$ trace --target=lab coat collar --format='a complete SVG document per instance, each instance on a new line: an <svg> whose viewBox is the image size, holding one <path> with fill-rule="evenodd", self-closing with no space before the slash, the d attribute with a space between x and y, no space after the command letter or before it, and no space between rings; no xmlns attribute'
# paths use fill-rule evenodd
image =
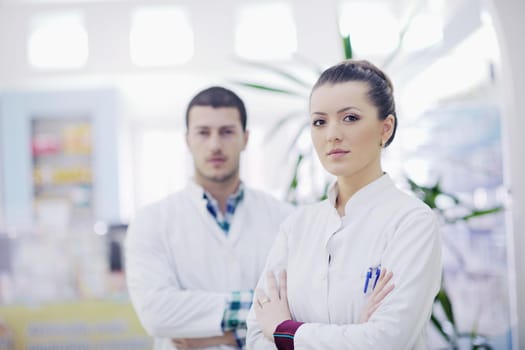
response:
<svg viewBox="0 0 525 350"><path fill-rule="evenodd" d="M196 183L194 179L193 178L188 181L188 182L186 186L186 190L188 191L192 198L196 200L201 201L205 204L206 200L204 197L203 199L204 188Z"/></svg>
<svg viewBox="0 0 525 350"><path fill-rule="evenodd" d="M381 200L381 193L388 188L393 186L393 181L386 172L382 176L368 184L356 192L348 201L345 207L345 217L351 212L350 208L357 206L369 206L377 201ZM338 193L338 189L337 180L330 187L328 194L328 200L334 209Z"/></svg>

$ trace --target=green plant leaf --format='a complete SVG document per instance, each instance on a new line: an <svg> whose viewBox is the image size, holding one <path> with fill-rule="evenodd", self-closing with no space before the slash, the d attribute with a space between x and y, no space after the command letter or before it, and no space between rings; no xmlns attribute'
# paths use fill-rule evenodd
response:
<svg viewBox="0 0 525 350"><path fill-rule="evenodd" d="M489 343L485 342L478 344L477 344L474 339L472 345L471 349L474 350L478 350L482 349L487 350L493 350L493 348Z"/></svg>
<svg viewBox="0 0 525 350"><path fill-rule="evenodd" d="M319 201L322 201L328 198L328 192L331 182L332 181L327 181L325 184L322 195L321 196L319 199Z"/></svg>
<svg viewBox="0 0 525 350"><path fill-rule="evenodd" d="M411 189L423 202L427 204L430 208L435 209L437 208L436 201L437 196L442 194L440 189L439 182L437 183L433 187L429 187L421 186L416 183L412 180L406 176L407 181L409 184Z"/></svg>
<svg viewBox="0 0 525 350"><path fill-rule="evenodd" d="M254 83L239 81L232 81L232 83L246 87L254 89L266 91L267 92L284 94L292 96L296 96L299 97L304 98L308 97L306 95L292 90L281 88L271 86L262 84Z"/></svg>
<svg viewBox="0 0 525 350"><path fill-rule="evenodd" d="M240 60L241 63L255 67L259 69L265 70L273 73L285 79L298 85L303 88L310 89L312 85L311 83L305 81L294 74L290 73L290 72L273 65L260 62L250 61L244 60Z"/></svg>
<svg viewBox="0 0 525 350"><path fill-rule="evenodd" d="M494 208L483 210L474 210L469 214L460 218L463 220L468 220L473 218L476 217L482 216L499 212L503 210L503 206L499 206Z"/></svg>
<svg viewBox="0 0 525 350"><path fill-rule="evenodd" d="M488 342L487 337L478 333L479 319L480 313L481 315L481 310L478 310L478 312L474 320L475 320L471 330L470 334L464 334L465 337L470 337L470 341L471 347L472 350L477 349L492 349L492 348Z"/></svg>
<svg viewBox="0 0 525 350"><path fill-rule="evenodd" d="M389 54L385 61L384 61L382 66L385 68L391 64L399 53L402 51L403 43L407 32L414 19L420 11L421 7L426 5L426 0L420 0L415 2L415 6L413 6L412 10L400 30L399 37L397 44L393 51Z"/></svg>
<svg viewBox="0 0 525 350"><path fill-rule="evenodd" d="M306 127L309 126L309 120L305 120L301 125L296 133L292 139L289 147L287 151L290 153L296 145L299 138Z"/></svg>
<svg viewBox="0 0 525 350"><path fill-rule="evenodd" d="M409 184L412 191L424 202L433 209L437 209L442 211L437 205L436 201L439 196L443 196L452 199L455 205L459 205L461 202L458 197L452 194L442 191L439 179L434 186L430 187L423 186L419 185L409 178L410 177L405 176Z"/></svg>
<svg viewBox="0 0 525 350"><path fill-rule="evenodd" d="M494 349L489 344L485 344L477 345L473 344L471 349L474 350L479 350L481 349L490 350Z"/></svg>
<svg viewBox="0 0 525 350"><path fill-rule="evenodd" d="M439 292L438 293L436 298L441 305L446 316L448 321L452 324L453 327L455 332L457 332L455 320L453 310L453 308L449 297L448 294L444 288L441 288Z"/></svg>
<svg viewBox="0 0 525 350"><path fill-rule="evenodd" d="M275 136L275 135L283 125L290 121L295 119L296 118L304 115L304 111L302 110L295 110L281 117L272 127L266 134L264 141L264 142L268 142L271 138Z"/></svg>
<svg viewBox="0 0 525 350"><path fill-rule="evenodd" d="M294 171L291 182L289 184L286 197L289 199L293 194L293 198L290 199L293 204L297 204L295 193L296 193L298 184L299 184L298 174L298 170L301 163L304 157L302 154L299 154L297 158L296 163L294 167Z"/></svg>
<svg viewBox="0 0 525 350"><path fill-rule="evenodd" d="M301 55L297 54L299 53L294 53L293 56L296 61L302 64L306 67L310 69L315 76L319 76L323 71L323 69L315 63Z"/></svg>
<svg viewBox="0 0 525 350"><path fill-rule="evenodd" d="M450 336L444 331L440 321L432 314L431 316L431 320L432 324L436 327L437 331L444 337L447 342L450 342Z"/></svg>
<svg viewBox="0 0 525 350"><path fill-rule="evenodd" d="M353 52L349 35L345 35L347 36L342 36L343 47L344 51L344 55L345 59L352 59L353 57Z"/></svg>

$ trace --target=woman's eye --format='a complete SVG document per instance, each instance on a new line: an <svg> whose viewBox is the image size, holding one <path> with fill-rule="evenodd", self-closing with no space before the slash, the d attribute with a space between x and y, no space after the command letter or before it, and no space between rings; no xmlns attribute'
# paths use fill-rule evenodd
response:
<svg viewBox="0 0 525 350"><path fill-rule="evenodd" d="M325 122L324 120L318 119L316 120L314 120L312 124L314 126L320 126L324 124Z"/></svg>
<svg viewBox="0 0 525 350"><path fill-rule="evenodd" d="M359 120L360 119L356 116L352 115L348 115L344 116L343 120L345 121L349 121L351 122Z"/></svg>

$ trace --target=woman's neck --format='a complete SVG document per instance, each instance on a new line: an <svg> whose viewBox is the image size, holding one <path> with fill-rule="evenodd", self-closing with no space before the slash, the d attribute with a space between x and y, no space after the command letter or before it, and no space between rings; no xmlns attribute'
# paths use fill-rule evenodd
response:
<svg viewBox="0 0 525 350"><path fill-rule="evenodd" d="M352 176L342 176L337 178L338 193L335 206L338 212L341 217L345 215L345 208L347 203L354 194L367 185L381 177L384 173L381 168L379 168L366 174L356 174Z"/></svg>

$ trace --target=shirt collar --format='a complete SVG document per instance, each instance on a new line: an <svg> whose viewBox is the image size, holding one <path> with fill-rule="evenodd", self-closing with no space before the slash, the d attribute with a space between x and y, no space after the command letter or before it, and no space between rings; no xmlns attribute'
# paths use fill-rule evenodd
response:
<svg viewBox="0 0 525 350"><path fill-rule="evenodd" d="M236 191L228 197L227 201L228 205L233 205L234 207L240 202L241 202L244 196L244 185L242 181L241 181ZM217 202L213 195L201 187L202 189L202 198L207 200L217 205Z"/></svg>
<svg viewBox="0 0 525 350"><path fill-rule="evenodd" d="M244 187L241 181L236 192L229 196L226 202L226 207L224 213L222 212L218 202L210 193L204 190L202 192L202 197L206 204L206 208L211 215L215 220L224 233L228 234L233 216L236 210L239 203L243 198L244 192Z"/></svg>

